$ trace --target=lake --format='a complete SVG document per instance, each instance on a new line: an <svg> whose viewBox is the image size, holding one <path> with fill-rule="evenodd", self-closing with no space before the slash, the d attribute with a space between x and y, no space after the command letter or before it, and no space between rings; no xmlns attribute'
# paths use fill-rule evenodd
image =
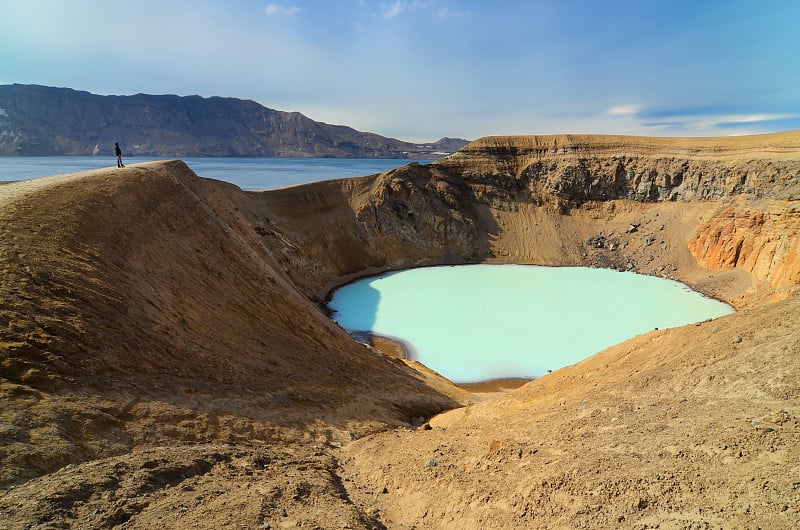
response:
<svg viewBox="0 0 800 530"><path fill-rule="evenodd" d="M517 265L465 265L411 269L362 279L337 289L329 304L334 320L349 332L364 331L400 340L405 343L412 357L456 383L471 383L504 378L534 378L575 363L610 346L647 331L680 326L732 313L732 309L722 302L706 297L675 281L627 272L577 267L548 267Z"/></svg>
<svg viewBox="0 0 800 530"><path fill-rule="evenodd" d="M304 183L380 173L415 161L407 159L343 159L321 158L230 158L188 157L181 159L199 176L226 181L246 190L259 190L279 188ZM51 157L0 157L0 181L10 181L91 170L105 167L116 168L116 160L108 157L74 156L55 156ZM125 164L165 159L153 157L123 158ZM424 164L431 161L417 161Z"/></svg>

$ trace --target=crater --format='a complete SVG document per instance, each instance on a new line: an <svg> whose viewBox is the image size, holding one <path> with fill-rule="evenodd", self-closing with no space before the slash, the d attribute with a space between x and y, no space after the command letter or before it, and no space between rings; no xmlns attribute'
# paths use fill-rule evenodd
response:
<svg viewBox="0 0 800 530"><path fill-rule="evenodd" d="M731 306L701 295L676 281L605 269L503 265L464 265L455 267L421 268L388 273L355 281L335 291L329 304L334 319L354 336L371 337L376 334L402 341L409 356L458 384L485 382L498 379L534 379L560 368L576 363L601 350L646 331L675 327L731 314Z"/></svg>

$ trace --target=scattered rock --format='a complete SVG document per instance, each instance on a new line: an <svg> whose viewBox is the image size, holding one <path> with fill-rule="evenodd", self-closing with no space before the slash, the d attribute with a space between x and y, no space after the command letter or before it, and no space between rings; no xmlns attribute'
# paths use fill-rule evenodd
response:
<svg viewBox="0 0 800 530"><path fill-rule="evenodd" d="M170 277L156 285L169 296L168 311L147 305L147 314L169 313L156 322L174 335L176 368L160 380L154 364L145 374L153 379L134 408L124 405L129 395L116 404L116 387L81 409L79 400L20 385L2 398L19 408L13 423L45 437L5 466L5 471L23 470L48 450L41 478L17 477L18 487L0 496L0 519L16 517L8 527L38 526L67 512L88 517L103 503L97 526L170 526L162 518L208 528L269 528L291 524L310 528L409 527L478 526L493 528L536 527L615 527L614 520L649 528L702 526L702 520L736 528L777 527L774 521L794 522L776 514L795 498L800 484L784 470L795 449L796 408L790 399L798 393L792 351L798 307L797 298L759 306L726 319L724 341L708 340L707 330L684 328L633 339L610 349L597 359L561 370L524 389L452 414L441 427L424 434L409 430L409 423L427 429L425 420L449 403L424 392L424 385L396 386L397 366L383 375L383 365L364 364L372 359L326 331L331 325L309 320L290 303L297 296L267 297L263 306L281 311L287 324L297 324L303 340L314 334L313 348L291 347L292 357L274 357L280 343L295 344L290 334L277 335L283 342L268 342L283 329L275 326L249 336L247 327L226 327L225 342L215 342L209 334L208 365L180 352L198 345L200 339L182 330L188 320L205 325L213 316L180 301L171 288L184 286ZM402 219L386 214L390 207L370 204L357 219L365 231L354 235L345 256L355 256L360 235L371 238L372 249L386 247L386 263L405 263L412 258L439 259L424 224L400 224L413 211L420 220L431 207L419 201L425 181L412 175L408 181L416 184ZM319 217L305 210L296 220L279 217L269 227L288 239L263 243L281 248L271 273L283 287L291 276L302 289L317 292L317 278L327 279L329 242L314 248L314 259L298 256L318 227ZM86 359L86 368L76 367L66 375L84 373L103 382L124 375L123 370L148 343L128 345L132 338L124 334L95 362L92 348L105 344L99 340L48 364L55 372L63 364ZM210 353L234 342L233 333L240 334L250 353L266 356L257 378L266 378L264 384L241 382L241 392L218 386L215 377L236 378L240 365ZM22 277L21 294L52 278L58 269L74 270L76 252L90 246L72 247L70 267L53 267L48 253L42 268ZM656 245L646 250L658 258L648 267L640 235L627 237L643 271L683 257L665 255ZM593 210L574 212L574 219L558 228L581 227L577 244L606 226L595 223ZM153 457L126 448L127 438L94 456L92 446L126 433L151 449ZM135 293L122 278L120 285L98 283L96 291L116 304L126 305L123 293ZM237 265L236 282L219 284L226 308L252 290L253 285L230 299L223 297L249 278ZM622 214L653 219L652 209L672 207L655 203L624 205ZM626 256L613 259L583 243L583 249L602 266L634 262ZM696 277L726 297L730 292L716 270ZM60 352L42 337L42 344L23 344L42 359ZM336 377L341 368L350 368L349 378L366 383L358 395L347 381ZM110 197L118 207L137 195L131 186L123 197L101 193L101 202ZM119 330L143 328L128 313L119 315ZM99 310L72 326L107 324ZM314 222L312 233L286 230L291 221L304 222ZM122 393L137 394L140 377L120 384ZM182 236L178 241L203 252L214 247ZM71 443L81 457L80 470L61 466L73 458ZM362 441L337 448L330 441L357 436ZM504 441L495 454L486 455L486 445L495 438ZM108 260L116 272L120 256L98 256L98 267ZM203 454L188 441L205 440L214 445ZM748 348L731 348L731 339L748 336ZM94 289L65 298L70 304L95 294ZM764 490L744 484L752 476L770 486ZM25 352L17 348L16 340L6 359L13 362ZM6 447L24 446L25 437L15 433ZM461 242L441 251L460 259ZM207 261L214 271L239 263ZM601 248L611 249L611 234L606 227ZM57 282L75 290L77 281L65 276ZM95 371L92 363L118 368L112 373ZM274 292L273 284L264 279L260 295ZM493 194L486 199L501 208L509 205ZM51 333L58 320L45 318L43 328ZM423 250L409 257L405 252L411 242ZM161 192L171 179L158 179L153 187ZM181 386L178 374L193 375L189 385ZM212 207L237 198L218 195ZM0 321L24 323L22 319L1 314ZM336 240L340 224L325 225ZM352 209L338 221L350 226ZM311 385L300 375L317 371ZM661 218L675 219L684 205ZM342 362L327 366L333 351ZM152 347L146 363L163 350ZM63 196L70 191L62 185L53 196ZM662 239L677 242L671 228ZM177 512L181 502L190 507L185 515ZM576 415L572 410L575 403L587 403ZM558 249L559 241L547 241L547 248ZM704 203L691 212L711 211ZM194 295L192 289L180 289L181 296ZM187 493L190 481L200 493ZM5 373L24 373L12 365ZM420 462L436 469L419 471ZM272 379L273 364L282 377ZM187 316L173 322L171 313ZM164 354L157 363L173 362ZM260 325L272 325L273 314ZM0 304L0 313L14 306ZM99 211L86 205L85 214ZM731 465L738 454L742 465ZM726 399L712 399L717 391ZM372 261L353 263L360 268ZM188 272L203 272L187 265ZM63 314L55 305L54 317ZM714 449L726 444L723 454ZM670 476L657 475L668 468Z"/></svg>
<svg viewBox="0 0 800 530"><path fill-rule="evenodd" d="M594 248L600 249L605 248L606 243L605 242L605 238L603 234L598 236L587 240L587 244Z"/></svg>

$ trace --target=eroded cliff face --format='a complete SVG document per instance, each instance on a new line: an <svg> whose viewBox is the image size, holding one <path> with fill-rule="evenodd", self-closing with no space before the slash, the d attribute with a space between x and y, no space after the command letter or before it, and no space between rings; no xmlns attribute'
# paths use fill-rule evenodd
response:
<svg viewBox="0 0 800 530"><path fill-rule="evenodd" d="M686 201L700 199L719 199L727 196L743 194L754 197L767 196L774 199L797 199L797 145L800 140L800 132L787 134L731 138L646 138L640 137L569 135L529 137L490 137L475 141L438 164L459 173L472 182L497 186L512 190L523 190L537 197L550 197L574 205L587 200Z"/></svg>
<svg viewBox="0 0 800 530"><path fill-rule="evenodd" d="M272 207L273 222L285 228L272 242L293 264L286 271L319 299L329 287L356 276L380 270L428 264L486 261L563 265L591 265L676 277L729 300L743 293L742 275L728 293L701 284L702 269L746 271L762 287L788 293L798 284L796 247L791 241L798 214L790 206L800 195L800 133L724 139L668 139L572 136L491 138L476 141L449 158L429 165L411 164L382 175L270 192L264 203L293 203L293 212L303 204L304 219L298 223L292 212ZM736 236L732 239L725 234L733 214ZM761 214L769 226L743 220ZM331 196L346 200L347 206L333 207ZM303 256L292 251L292 245L312 251ZM729 208L742 209L740 214L718 213Z"/></svg>
<svg viewBox="0 0 800 530"><path fill-rule="evenodd" d="M758 209L754 207L734 206L727 208L699 227L695 236L688 241L688 247L699 264L709 270L744 269L758 281L766 283L782 297L788 296L800 283L800 208L794 203L773 202Z"/></svg>
<svg viewBox="0 0 800 530"><path fill-rule="evenodd" d="M574 136L491 138L473 143L455 156L430 165L413 164L379 175L253 193L196 176L181 161L149 164L0 185L0 487L16 486L0 495L0 526L187 526L448 527L469 528L698 526L710 512L719 526L787 528L797 524L796 485L785 471L800 464L798 389L798 259L800 134L712 140ZM718 298L752 308L712 322L644 334L496 399L452 412L429 430L412 430L413 421L475 400L446 381L357 343L327 318L319 304L331 288L356 277L403 267L466 262L600 266L674 277ZM764 304L773 295L790 299Z"/></svg>

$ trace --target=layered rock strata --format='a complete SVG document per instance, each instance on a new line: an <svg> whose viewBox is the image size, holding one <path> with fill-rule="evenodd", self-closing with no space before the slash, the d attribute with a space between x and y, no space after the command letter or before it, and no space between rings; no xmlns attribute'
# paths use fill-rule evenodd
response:
<svg viewBox="0 0 800 530"><path fill-rule="evenodd" d="M287 261L302 260L287 271L311 295L321 296L333 285L365 272L427 264L487 261L563 265L594 265L676 277L692 283L700 282L696 265L756 274L739 278L764 281L783 297L799 283L795 265L798 257L794 237L799 213L793 208L800 186L796 133L773 136L723 139L660 139L621 137L538 137L488 138L474 142L451 157L430 165L412 164L379 176L275 191L263 197L273 212L253 220ZM709 232L722 230L732 215L778 217L766 227L739 225L737 237L707 242ZM742 247L732 266L720 266L705 255L728 254L752 235L762 242ZM766 245L772 225L784 242ZM348 204L344 216L333 205L342 199ZM298 224L292 214L302 209L305 219ZM306 254L293 253L292 245L312 251ZM724 298L733 298L730 293L719 293ZM279 204L292 204L288 211Z"/></svg>
<svg viewBox="0 0 800 530"><path fill-rule="evenodd" d="M485 138L432 165L411 164L383 174L262 192L245 192L229 184L198 178L182 162L162 162L0 185L0 462L0 526L148 527L297 526L372 528L656 527L791 527L800 523L793 469L800 467L800 347L797 322L800 132L758 137L699 139L569 136ZM357 343L327 318L320 303L333 287L363 275L407 267L475 262L600 266L672 277L744 309L717 321L645 334L495 399L482 401L435 375ZM446 409L457 409L416 430L412 427Z"/></svg>

